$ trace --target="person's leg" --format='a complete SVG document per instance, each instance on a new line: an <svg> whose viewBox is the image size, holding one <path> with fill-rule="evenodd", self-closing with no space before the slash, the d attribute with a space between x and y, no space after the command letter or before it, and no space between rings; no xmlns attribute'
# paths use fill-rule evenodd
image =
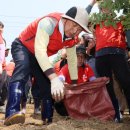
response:
<svg viewBox="0 0 130 130"><path fill-rule="evenodd" d="M112 71L111 64L112 64L110 59L110 55L106 55L98 58L96 58L96 68L99 75L101 77L105 76L110 78L110 80L108 84L107 85L107 90L111 99L113 106L115 110L115 120L116 118L119 123L120 121L120 114L118 101L115 94L113 84Z"/></svg>
<svg viewBox="0 0 130 130"><path fill-rule="evenodd" d="M29 91L31 87L31 79L29 75L29 78L26 84L25 83L25 87L24 85L23 88L22 92L23 92L21 103L22 112L25 113L26 113L26 105L28 98Z"/></svg>
<svg viewBox="0 0 130 130"><path fill-rule="evenodd" d="M120 83L122 90L123 88L124 94L125 94L128 105L129 110L130 112L130 78L129 80L130 76L130 68L128 64L125 56L123 55L117 55L119 56L115 57L114 61L116 61L116 65L115 63L113 67L114 69L114 73L116 78L119 82L119 85Z"/></svg>
<svg viewBox="0 0 130 130"><path fill-rule="evenodd" d="M21 114L20 111L20 106L23 88L25 85L27 81L30 71L30 67L29 54L30 54L28 50L19 42L21 41L15 40L12 45L12 49L11 50L13 59L14 59L15 64L15 68L13 72L12 78L10 80L8 88L8 99L6 107L6 111L5 118L6 118L4 124L7 125L19 123L24 123L25 119L25 115Z"/></svg>
<svg viewBox="0 0 130 130"><path fill-rule="evenodd" d="M42 108L41 112L42 112L41 114L43 122L46 123L44 122L48 123L52 122L53 110L53 101L51 95L51 85L49 80L43 72L37 62L35 58L35 61L34 58L32 62L31 60L32 70L33 73L38 86L41 94L40 93L42 100Z"/></svg>
<svg viewBox="0 0 130 130"><path fill-rule="evenodd" d="M125 94L124 96L124 92L123 92L118 80L115 78L114 73L113 76L113 84L115 93L119 103L120 109L121 114L124 114L124 112L127 108L127 104Z"/></svg>
<svg viewBox="0 0 130 130"><path fill-rule="evenodd" d="M33 85L31 90L34 102L34 114L40 114L41 113L40 109L41 105L41 101L42 99L40 95L40 92L39 87L35 81L34 79Z"/></svg>

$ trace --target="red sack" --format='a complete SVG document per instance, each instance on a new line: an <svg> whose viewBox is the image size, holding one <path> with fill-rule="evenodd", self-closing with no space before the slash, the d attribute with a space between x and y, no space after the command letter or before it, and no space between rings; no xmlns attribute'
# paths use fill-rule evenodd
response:
<svg viewBox="0 0 130 130"><path fill-rule="evenodd" d="M106 120L110 120L114 119L115 113L114 109L109 96L106 89L106 79L104 78L97 78L95 81L83 83L84 84L79 84L76 86L71 85L65 87L65 96L64 103L68 113L70 117L74 118L75 119L81 120L88 119L94 117L95 117L99 119L104 121Z"/></svg>

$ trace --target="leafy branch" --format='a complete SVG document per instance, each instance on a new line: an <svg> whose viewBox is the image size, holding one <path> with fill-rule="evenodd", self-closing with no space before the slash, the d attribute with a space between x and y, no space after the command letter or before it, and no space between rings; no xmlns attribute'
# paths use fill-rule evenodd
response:
<svg viewBox="0 0 130 130"><path fill-rule="evenodd" d="M99 8L104 9L106 9L108 13L93 13L90 17L90 22L95 25L96 24L100 24L101 28L102 26L102 22L104 22L105 26L112 26L116 27L116 23L120 21L121 21L123 25L125 30L126 30L130 29L130 0L114 0L114 2L111 0L103 0L105 1L101 2L100 1ZM118 17L116 17L117 15L115 12L116 9L117 13L120 13L121 9L122 10L123 8L123 10L122 14Z"/></svg>

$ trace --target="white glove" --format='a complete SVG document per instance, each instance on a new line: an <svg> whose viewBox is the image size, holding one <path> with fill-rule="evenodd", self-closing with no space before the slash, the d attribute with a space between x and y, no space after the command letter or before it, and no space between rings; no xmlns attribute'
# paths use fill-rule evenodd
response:
<svg viewBox="0 0 130 130"><path fill-rule="evenodd" d="M0 64L0 75L1 75L3 71L1 62Z"/></svg>
<svg viewBox="0 0 130 130"><path fill-rule="evenodd" d="M54 99L59 101L60 100L64 98L64 83L63 85L62 81L60 81L58 77L56 77L52 79L51 82L51 93Z"/></svg>

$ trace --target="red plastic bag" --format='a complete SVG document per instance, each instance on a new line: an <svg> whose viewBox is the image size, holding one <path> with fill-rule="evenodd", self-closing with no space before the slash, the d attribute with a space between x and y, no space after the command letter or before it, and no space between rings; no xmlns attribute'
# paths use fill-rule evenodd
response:
<svg viewBox="0 0 130 130"><path fill-rule="evenodd" d="M88 119L94 117L95 117L99 119L104 121L106 120L110 120L114 119L115 113L114 109L109 96L106 89L106 79L102 78L97 78L97 80L95 81L85 83L77 85L77 86L70 85L65 87L65 96L64 103L66 107L68 113L70 117L74 118L75 119L81 120Z"/></svg>

